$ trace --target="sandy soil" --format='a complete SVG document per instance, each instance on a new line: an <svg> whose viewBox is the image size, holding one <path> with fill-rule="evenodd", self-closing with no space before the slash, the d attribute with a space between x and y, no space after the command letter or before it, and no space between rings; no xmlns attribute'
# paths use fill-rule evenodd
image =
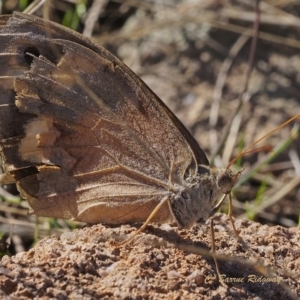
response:
<svg viewBox="0 0 300 300"><path fill-rule="evenodd" d="M215 264L209 253L211 238L208 225L198 226L190 230L179 231L175 228L167 227L149 226L145 232L137 236L131 243L117 247L112 242L126 239L136 229L127 225L114 228L97 225L61 235L60 238L53 236L42 239L31 251L20 253L13 257L3 257L0 269L0 289L3 297L11 296L9 299L292 299L296 299L296 294L300 294L300 244L300 228L283 228L279 226L270 227L243 220L236 221L237 229L241 231L240 243L230 229L228 218L220 214L215 217L215 223L217 254L223 255L223 261L219 259L220 271L227 286L220 285L216 273Z"/></svg>

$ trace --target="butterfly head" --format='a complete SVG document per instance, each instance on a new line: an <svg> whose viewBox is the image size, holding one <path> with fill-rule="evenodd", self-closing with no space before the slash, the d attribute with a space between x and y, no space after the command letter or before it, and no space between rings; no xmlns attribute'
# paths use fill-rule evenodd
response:
<svg viewBox="0 0 300 300"><path fill-rule="evenodd" d="M230 193L238 178L242 172L243 170L236 172L238 173L233 173L231 170L226 168L227 169L216 170L217 174L216 175L216 182L219 189L222 194L228 194Z"/></svg>

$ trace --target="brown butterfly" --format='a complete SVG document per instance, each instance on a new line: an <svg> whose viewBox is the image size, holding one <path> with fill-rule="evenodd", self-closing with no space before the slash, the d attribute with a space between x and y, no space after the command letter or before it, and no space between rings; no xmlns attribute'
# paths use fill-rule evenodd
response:
<svg viewBox="0 0 300 300"><path fill-rule="evenodd" d="M154 210L153 222L176 222L179 228L190 228L194 223L204 221L213 213L217 197L230 192L239 174L234 174L228 169L211 168L205 154L188 131L175 116L138 76L108 51L79 34L55 23L21 13L14 13L13 16L0 16L0 100L0 146L4 171L0 179L1 183L16 183L21 194L28 201L35 215L76 220L91 223L106 223L113 224L145 221Z"/></svg>

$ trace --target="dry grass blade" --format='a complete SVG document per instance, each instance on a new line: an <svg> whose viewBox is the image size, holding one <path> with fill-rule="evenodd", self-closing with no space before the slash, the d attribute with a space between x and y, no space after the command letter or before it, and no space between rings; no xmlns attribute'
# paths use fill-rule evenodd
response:
<svg viewBox="0 0 300 300"><path fill-rule="evenodd" d="M297 187L300 183L300 176L297 176L287 183L283 183L281 186L277 186L276 188L277 192L273 190L273 196L269 197L266 199L264 201L260 206L256 208L256 213L258 213L258 214L271 206L275 205L276 203L282 199ZM246 214L243 214L238 217L242 218L246 217Z"/></svg>
<svg viewBox="0 0 300 300"><path fill-rule="evenodd" d="M105 5L107 5L108 1L109 0L96 0L98 1L93 1L93 3L91 7L87 13L85 21L85 27L83 31L83 35L90 37L92 36L92 32L96 22L100 15L102 10L104 10Z"/></svg>

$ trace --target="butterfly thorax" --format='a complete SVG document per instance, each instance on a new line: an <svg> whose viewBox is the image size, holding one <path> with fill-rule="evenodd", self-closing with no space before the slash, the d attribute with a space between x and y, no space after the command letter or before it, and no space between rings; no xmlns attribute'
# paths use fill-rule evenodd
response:
<svg viewBox="0 0 300 300"><path fill-rule="evenodd" d="M196 176L187 178L186 181L186 186L176 193L170 202L170 209L175 220L180 228L189 228L196 223L202 222L208 219L211 213L211 211L217 200L220 195L229 193L236 181L238 174L234 174L230 169L224 169L212 168L208 166L200 166L199 169L200 170Z"/></svg>

